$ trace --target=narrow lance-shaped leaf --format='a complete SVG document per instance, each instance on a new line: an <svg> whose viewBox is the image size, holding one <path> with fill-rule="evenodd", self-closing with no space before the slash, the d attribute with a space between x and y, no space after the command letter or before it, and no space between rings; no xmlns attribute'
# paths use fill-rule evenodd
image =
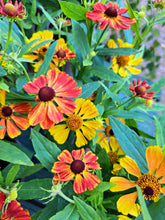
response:
<svg viewBox="0 0 165 220"><path fill-rule="evenodd" d="M15 177L17 174L20 168L20 165L16 164L12 166L12 167L9 171L6 178L5 183L6 186L10 186L13 181L14 181Z"/></svg>
<svg viewBox="0 0 165 220"><path fill-rule="evenodd" d="M162 148L163 148L164 143L165 145L164 140L163 129L160 122L156 116L154 116L156 129L155 132L155 136L157 145Z"/></svg>

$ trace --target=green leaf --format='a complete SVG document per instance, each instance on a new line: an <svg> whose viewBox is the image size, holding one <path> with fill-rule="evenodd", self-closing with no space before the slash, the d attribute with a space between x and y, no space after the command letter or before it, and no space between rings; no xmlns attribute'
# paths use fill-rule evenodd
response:
<svg viewBox="0 0 165 220"><path fill-rule="evenodd" d="M105 48L97 50L97 55L103 56L107 55L111 56L124 55L129 55L136 54L138 51L136 49L130 48Z"/></svg>
<svg viewBox="0 0 165 220"><path fill-rule="evenodd" d="M165 17L162 18L154 20L156 21L152 24L152 26L156 24L165 23Z"/></svg>
<svg viewBox="0 0 165 220"><path fill-rule="evenodd" d="M18 77L17 76L16 83L16 87L17 91L23 90L22 89L24 84L25 86L26 82L27 84L28 82L25 75L22 76Z"/></svg>
<svg viewBox="0 0 165 220"><path fill-rule="evenodd" d="M54 40L45 40L33 46L28 52L28 54L31 53L41 47L47 44L48 43L52 42ZM36 39L39 41L41 38Z"/></svg>
<svg viewBox="0 0 165 220"><path fill-rule="evenodd" d="M55 143L52 142L35 130L33 129L31 129L31 138L34 149L36 153L36 156L38 159L43 165L45 167L50 171L54 163L57 159L57 157L61 152L61 150L57 147Z"/></svg>
<svg viewBox="0 0 165 220"><path fill-rule="evenodd" d="M165 84L165 76L164 76L160 78L161 79L151 85L151 87L148 91L148 92L151 91L155 92L157 95L158 91L159 93L160 91Z"/></svg>
<svg viewBox="0 0 165 220"><path fill-rule="evenodd" d="M93 208L77 197L73 196L73 198L77 207L79 213L83 220L101 220L101 219L97 213Z"/></svg>
<svg viewBox="0 0 165 220"><path fill-rule="evenodd" d="M29 176L39 171L43 168L43 165L41 164L36 164L32 167L34 168L32 170L31 167L26 167L22 173L21 174L20 176L19 174L19 178L21 178Z"/></svg>
<svg viewBox="0 0 165 220"><path fill-rule="evenodd" d="M7 73L2 67L1 65L0 68L0 75L1 77L7 75Z"/></svg>
<svg viewBox="0 0 165 220"><path fill-rule="evenodd" d="M156 116L154 116L156 129L155 130L155 134L156 142L159 147L163 148L164 143L165 145L164 140L163 129L159 120Z"/></svg>
<svg viewBox="0 0 165 220"><path fill-rule="evenodd" d="M67 220L79 220L79 215L77 211L76 206L72 204L68 204L63 210L59 212L55 215L50 218L50 220L60 220L58 219Z"/></svg>
<svg viewBox="0 0 165 220"><path fill-rule="evenodd" d="M3 78L0 82L0 89L2 89L8 92L9 92L9 87L5 82L4 84Z"/></svg>
<svg viewBox="0 0 165 220"><path fill-rule="evenodd" d="M2 172L0 170L0 185L3 185L4 179L3 175L2 177Z"/></svg>
<svg viewBox="0 0 165 220"><path fill-rule="evenodd" d="M94 92L99 88L100 84L97 82L90 82L92 83L88 83L81 86L82 88L82 93L79 97L79 98L83 98L86 99L87 98Z"/></svg>
<svg viewBox="0 0 165 220"><path fill-rule="evenodd" d="M148 211L144 197L141 190L138 186L136 186L137 188L138 194L138 198L140 205L143 218L143 220L152 220L152 219Z"/></svg>
<svg viewBox="0 0 165 220"><path fill-rule="evenodd" d="M84 59L86 58L87 54L89 54L90 50L90 48L87 37L84 30L78 22L73 20L72 22L73 32L74 42L75 40L76 45L78 48L81 54Z"/></svg>
<svg viewBox="0 0 165 220"><path fill-rule="evenodd" d="M56 41L50 45L45 56L44 55L44 60L42 64L40 66L38 71L35 75L34 77L37 77L41 75L42 74L46 74L49 68L50 64L51 61L54 55L56 46L57 45L57 41Z"/></svg>
<svg viewBox="0 0 165 220"><path fill-rule="evenodd" d="M20 183L21 187L19 191L18 192L18 200L22 200L37 199L43 198L48 196L51 193L46 192L45 190L41 189L41 187L45 189L50 190L52 186L52 179L48 178L44 178L46 179L34 179L27 182L22 182Z"/></svg>
<svg viewBox="0 0 165 220"><path fill-rule="evenodd" d="M146 173L148 172L145 156L146 147L138 135L126 125L121 122L121 121L117 119L112 116L109 116L111 126L115 136L118 142L125 153L128 156L135 160L139 167L141 171L141 172Z"/></svg>
<svg viewBox="0 0 165 220"><path fill-rule="evenodd" d="M16 164L12 166L12 167L9 171L6 177L5 184L6 186L10 186L11 184L14 180L20 168L20 165Z"/></svg>
<svg viewBox="0 0 165 220"><path fill-rule="evenodd" d="M25 165L29 166L33 166L33 163L32 162L26 154L13 145L8 143L9 142L7 142L0 140L0 160L8 161L9 162L15 164Z"/></svg>
<svg viewBox="0 0 165 220"><path fill-rule="evenodd" d="M78 21L79 20L85 20L86 18L86 14L88 11L87 9L79 5L77 5L73 3L61 1L59 1L59 3L63 12L68 18L73 19Z"/></svg>
<svg viewBox="0 0 165 220"><path fill-rule="evenodd" d="M120 79L122 78L111 70L105 67L101 66L93 66L87 69L89 70L87 70L86 74L90 74L92 76L96 76L103 80L107 80L112 82L112 81L114 82L122 80Z"/></svg>
<svg viewBox="0 0 165 220"><path fill-rule="evenodd" d="M34 42L35 43L40 39L34 39L34 40L30 42L27 44L23 45L23 46L18 56L18 57L22 57L25 53L26 55L26 52L30 49Z"/></svg>

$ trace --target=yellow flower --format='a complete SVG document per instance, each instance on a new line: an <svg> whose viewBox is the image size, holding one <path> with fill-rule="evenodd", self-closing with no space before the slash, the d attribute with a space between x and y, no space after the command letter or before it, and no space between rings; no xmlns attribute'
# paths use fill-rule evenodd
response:
<svg viewBox="0 0 165 220"><path fill-rule="evenodd" d="M98 139L97 143L100 144L101 147L105 149L109 156L111 164L113 164L113 168L112 173L115 175L117 175L121 168L120 164L119 163L120 158L124 156L125 155L116 138L115 137L112 129L109 122L109 118L106 118L105 121L105 125L101 126L98 131ZM124 123L125 123L125 120L123 119L121 119L117 118Z"/></svg>
<svg viewBox="0 0 165 220"><path fill-rule="evenodd" d="M135 55L119 55L117 56L112 56L112 63L111 67L115 73L117 73L123 77L125 77L129 75L129 73L134 74L138 74L142 71L138 69L133 66L140 64L143 60L142 57L136 58L135 59ZM124 43L122 40L118 39L118 44L119 48L133 48L133 45L126 43L128 42ZM116 48L117 46L114 40L110 39L112 40L109 40L107 46L110 48Z"/></svg>
<svg viewBox="0 0 165 220"><path fill-rule="evenodd" d="M91 141L94 136L95 138L96 133L96 129L97 129L101 126L100 122L95 120L95 117L99 115L98 111L94 104L89 100L84 100L86 99L78 98L80 99L76 99L75 104L76 102L77 107L74 112L74 114L69 115L64 119L64 123L63 124L53 125L49 130L50 133L59 144L64 144L67 139L69 135L70 132L73 131L76 133L76 141L75 143L77 147L80 147L85 145L89 142L87 140Z"/></svg>

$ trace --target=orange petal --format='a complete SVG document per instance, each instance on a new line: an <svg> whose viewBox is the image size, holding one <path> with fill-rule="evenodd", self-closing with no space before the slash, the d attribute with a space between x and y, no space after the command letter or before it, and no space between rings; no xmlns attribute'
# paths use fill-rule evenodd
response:
<svg viewBox="0 0 165 220"><path fill-rule="evenodd" d="M113 165L113 170L111 172L112 174L117 175L118 175L118 174L121 169L121 168L120 164L116 163L114 164Z"/></svg>
<svg viewBox="0 0 165 220"><path fill-rule="evenodd" d="M62 121L63 117L63 115L61 111L60 112L59 108L57 108L53 102L48 102L48 103L47 107L48 105L46 112L47 110L47 114L50 120L56 124L57 124Z"/></svg>
<svg viewBox="0 0 165 220"><path fill-rule="evenodd" d="M161 194L162 192L165 196L165 188L161 188Z"/></svg>
<svg viewBox="0 0 165 220"><path fill-rule="evenodd" d="M31 104L29 103L14 103L9 106L12 108L13 108L13 112L24 113L25 113L29 112L32 108Z"/></svg>
<svg viewBox="0 0 165 220"><path fill-rule="evenodd" d="M165 184L165 154L163 154L163 159L160 165L157 169L155 175L158 179L159 178L161 177L160 182L161 184Z"/></svg>
<svg viewBox="0 0 165 220"><path fill-rule="evenodd" d="M46 110L45 103L43 102L39 102L36 106L32 108L33 109L29 112L28 116L30 125L33 125L34 126L38 124L44 120L46 112L44 111Z"/></svg>
<svg viewBox="0 0 165 220"><path fill-rule="evenodd" d="M4 126L5 128L0 129L0 139L4 139L5 134L6 132L6 128L5 119L1 119L0 121L0 125Z"/></svg>
<svg viewBox="0 0 165 220"><path fill-rule="evenodd" d="M7 120L7 131L8 135L10 138L14 138L20 135L21 133L21 131L9 120Z"/></svg>
<svg viewBox="0 0 165 220"><path fill-rule="evenodd" d="M13 114L12 118L13 120L20 129L25 130L30 126L29 121L27 118L20 116L14 116Z"/></svg>
<svg viewBox="0 0 165 220"><path fill-rule="evenodd" d="M74 110L75 110L76 106L75 102L72 100L67 99L63 98L56 98L58 97L54 98L55 102L57 102L57 103L59 107L62 111L63 112L68 115L71 114L73 114Z"/></svg>
<svg viewBox="0 0 165 220"><path fill-rule="evenodd" d="M138 196L137 192L133 192L135 193L131 193L123 196L119 198L119 200L117 202L117 207L118 211L124 214L124 215L128 215L133 208L134 208L135 202Z"/></svg>
<svg viewBox="0 0 165 220"><path fill-rule="evenodd" d="M41 122L40 123L41 128L44 129L50 129L54 123L54 122L50 120L47 114L45 114L45 117L43 121Z"/></svg>
<svg viewBox="0 0 165 220"><path fill-rule="evenodd" d="M6 197L5 193L4 193L0 191L0 211L2 207L3 206L6 199Z"/></svg>
<svg viewBox="0 0 165 220"><path fill-rule="evenodd" d="M60 177L60 182L66 182L72 180L75 175L72 171L71 173L71 170L66 170L58 174L56 172L53 178L53 180L57 183Z"/></svg>
<svg viewBox="0 0 165 220"><path fill-rule="evenodd" d="M110 191L114 192L123 191L128 189L133 188L135 187L135 183L132 182L128 180L123 177L113 177L110 179L110 183L113 183L117 185L111 187L110 190Z"/></svg>
<svg viewBox="0 0 165 220"><path fill-rule="evenodd" d="M86 163L90 163L95 161L99 158L93 153L91 152L93 151L89 151L84 155L83 160L83 162Z"/></svg>
<svg viewBox="0 0 165 220"><path fill-rule="evenodd" d="M90 191L94 189L92 188L96 188L99 183L101 183L101 181L97 176L92 173L88 173L90 172L84 170L83 172L83 176L87 186Z"/></svg>
<svg viewBox="0 0 165 220"><path fill-rule="evenodd" d="M86 166L86 170L93 169L93 170L97 170L101 169L100 166L100 164L96 162L90 162L92 163L87 163Z"/></svg>
<svg viewBox="0 0 165 220"><path fill-rule="evenodd" d="M129 173L137 177L141 176L141 174L140 170L135 161L131 158L127 156L126 156L120 159L120 165L126 169L128 173Z"/></svg>
<svg viewBox="0 0 165 220"><path fill-rule="evenodd" d="M73 160L71 153L67 150L63 150L61 154L57 157L59 161L60 160L62 162L70 164L74 161Z"/></svg>
<svg viewBox="0 0 165 220"><path fill-rule="evenodd" d="M5 105L6 95L6 91L1 89L0 90L0 103L1 105Z"/></svg>
<svg viewBox="0 0 165 220"><path fill-rule="evenodd" d="M157 146L151 146L147 148L146 151L146 158L149 170L149 173L152 174L153 174L156 169L158 168L163 158L163 154L161 148Z"/></svg>
<svg viewBox="0 0 165 220"><path fill-rule="evenodd" d="M65 163L60 161L56 161L58 162L55 162L51 170L51 172L55 173L59 173L65 171L66 170L70 170L70 165L68 165Z"/></svg>
<svg viewBox="0 0 165 220"><path fill-rule="evenodd" d="M84 148L82 148L78 150L74 150L72 151L72 155L74 159L75 160L81 160L84 154Z"/></svg>
<svg viewBox="0 0 165 220"><path fill-rule="evenodd" d="M85 192L86 192L87 188L85 180L84 180L80 174L77 174L74 181L73 187L74 191L78 194Z"/></svg>

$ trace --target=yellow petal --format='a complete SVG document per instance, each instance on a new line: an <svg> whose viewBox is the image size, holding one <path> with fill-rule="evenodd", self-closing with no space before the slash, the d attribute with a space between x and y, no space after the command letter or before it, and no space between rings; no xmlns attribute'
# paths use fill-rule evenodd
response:
<svg viewBox="0 0 165 220"><path fill-rule="evenodd" d="M120 165L127 170L127 172L137 177L141 176L141 174L140 170L135 161L131 158L127 156L126 156L120 159Z"/></svg>
<svg viewBox="0 0 165 220"><path fill-rule="evenodd" d="M122 67L120 67L119 70L119 76L120 74L123 78L124 77L128 76L128 74L124 68Z"/></svg>
<svg viewBox="0 0 165 220"><path fill-rule="evenodd" d="M133 66L137 65L143 61L143 58L142 57L138 57L140 58L130 60L130 58L128 64L132 66Z"/></svg>
<svg viewBox="0 0 165 220"><path fill-rule="evenodd" d="M141 70L138 69L134 67L130 66L125 66L125 67L128 71L129 72L132 74L137 75L135 74L140 74Z"/></svg>
<svg viewBox="0 0 165 220"><path fill-rule="evenodd" d="M114 40L112 39L110 39L107 44L108 48L116 48L116 44Z"/></svg>
<svg viewBox="0 0 165 220"><path fill-rule="evenodd" d="M49 130L50 133L56 141L60 144L66 143L65 142L67 139L69 135L70 129L66 127L66 124L62 124L60 125L56 125L51 127Z"/></svg>
<svg viewBox="0 0 165 220"><path fill-rule="evenodd" d="M130 181L125 178L121 177L113 177L110 179L110 183L113 183L117 185L112 186L110 189L110 191L114 192L123 191L128 189L133 188L135 187L135 183L134 183Z"/></svg>

